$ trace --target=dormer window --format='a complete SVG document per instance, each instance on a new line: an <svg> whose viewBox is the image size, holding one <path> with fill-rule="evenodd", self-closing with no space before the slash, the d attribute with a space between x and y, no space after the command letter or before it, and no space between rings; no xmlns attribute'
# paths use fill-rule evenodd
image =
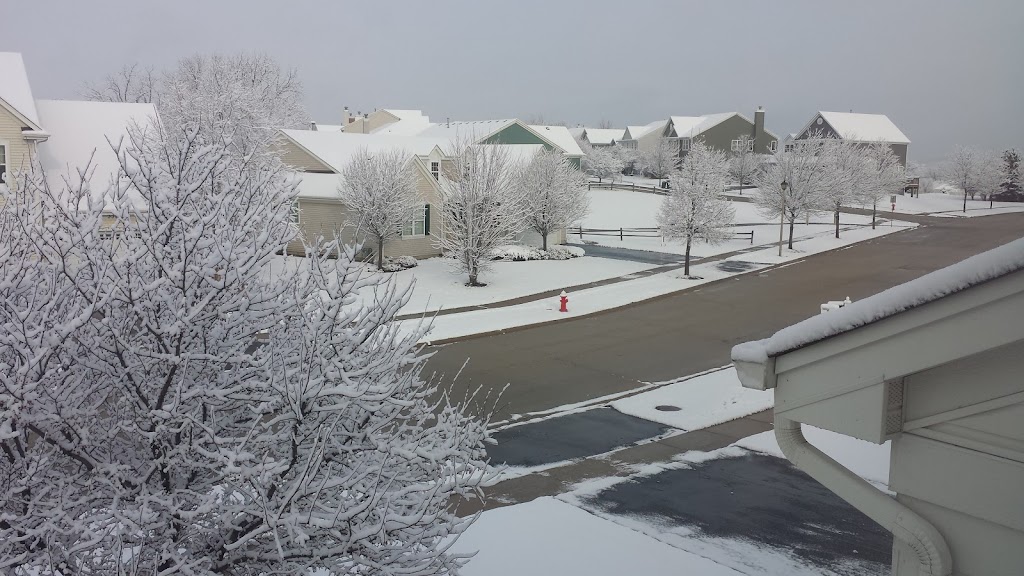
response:
<svg viewBox="0 0 1024 576"><path fill-rule="evenodd" d="M440 168L440 162L436 161L430 161L430 172L435 180L439 180Z"/></svg>

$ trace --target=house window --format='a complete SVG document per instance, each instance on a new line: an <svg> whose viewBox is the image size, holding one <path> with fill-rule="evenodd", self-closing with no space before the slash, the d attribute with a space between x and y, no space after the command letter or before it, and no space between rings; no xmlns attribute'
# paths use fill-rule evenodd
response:
<svg viewBox="0 0 1024 576"><path fill-rule="evenodd" d="M786 144L784 148L785 152L793 152L795 145L793 144Z"/></svg>
<svg viewBox="0 0 1024 576"><path fill-rule="evenodd" d="M402 237L412 237L425 236L429 230L429 205L425 205L415 209L412 217L404 226L402 232Z"/></svg>
<svg viewBox="0 0 1024 576"><path fill-rule="evenodd" d="M776 140L772 140L769 144L769 150L773 153L777 151L777 146L778 142Z"/></svg>
<svg viewBox="0 0 1024 576"><path fill-rule="evenodd" d="M690 150L691 146L691 138L683 138L679 140L680 144L680 151L686 152Z"/></svg>
<svg viewBox="0 0 1024 576"><path fill-rule="evenodd" d="M744 141L746 141L746 150L749 152L753 152L754 146L754 139L735 139L731 141L731 150L734 152L739 152L743 149L744 145Z"/></svg>
<svg viewBox="0 0 1024 576"><path fill-rule="evenodd" d="M292 204L290 208L290 222L298 226L300 222L300 210L299 203L296 199Z"/></svg>
<svg viewBox="0 0 1024 576"><path fill-rule="evenodd" d="M5 184L7 181L7 168L6 149L6 145L0 145L0 184Z"/></svg>
<svg viewBox="0 0 1024 576"><path fill-rule="evenodd" d="M440 163L436 161L430 161L430 172L432 176L433 176L435 180L439 180L440 167Z"/></svg>

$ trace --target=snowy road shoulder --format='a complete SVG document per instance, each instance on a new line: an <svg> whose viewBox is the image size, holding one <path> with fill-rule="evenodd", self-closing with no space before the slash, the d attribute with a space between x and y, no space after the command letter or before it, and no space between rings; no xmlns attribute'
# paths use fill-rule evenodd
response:
<svg viewBox="0 0 1024 576"><path fill-rule="evenodd" d="M772 390L762 391L742 388L734 367L729 367L694 377L685 377L675 383L664 385L656 389L610 403L614 409L622 413L687 431L697 430L753 414L773 407L774 395Z"/></svg>

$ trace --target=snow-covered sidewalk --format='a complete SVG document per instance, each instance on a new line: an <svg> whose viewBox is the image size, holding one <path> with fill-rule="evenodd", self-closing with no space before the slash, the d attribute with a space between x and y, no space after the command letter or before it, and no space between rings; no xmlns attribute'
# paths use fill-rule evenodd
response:
<svg viewBox="0 0 1024 576"><path fill-rule="evenodd" d="M544 497L527 503L486 511L457 542L452 552L478 553L461 572L467 576L560 576L574 574L593 576L621 576L628 574L651 576L737 576L741 573L696 555L674 547L551 497Z"/></svg>

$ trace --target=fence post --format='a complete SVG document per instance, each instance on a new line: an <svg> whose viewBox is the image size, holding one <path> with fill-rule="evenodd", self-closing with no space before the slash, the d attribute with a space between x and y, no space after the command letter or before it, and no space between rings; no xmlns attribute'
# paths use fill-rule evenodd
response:
<svg viewBox="0 0 1024 576"><path fill-rule="evenodd" d="M583 230L581 225L579 228L579 234L581 242L583 241Z"/></svg>
<svg viewBox="0 0 1024 576"><path fill-rule="evenodd" d="M750 234L751 238L751 246L754 242L754 230L752 230Z"/></svg>
<svg viewBox="0 0 1024 576"><path fill-rule="evenodd" d="M620 242L623 241L623 228L620 227Z"/></svg>
<svg viewBox="0 0 1024 576"><path fill-rule="evenodd" d="M590 182L588 182L588 190L589 192L592 188L592 186Z"/></svg>

